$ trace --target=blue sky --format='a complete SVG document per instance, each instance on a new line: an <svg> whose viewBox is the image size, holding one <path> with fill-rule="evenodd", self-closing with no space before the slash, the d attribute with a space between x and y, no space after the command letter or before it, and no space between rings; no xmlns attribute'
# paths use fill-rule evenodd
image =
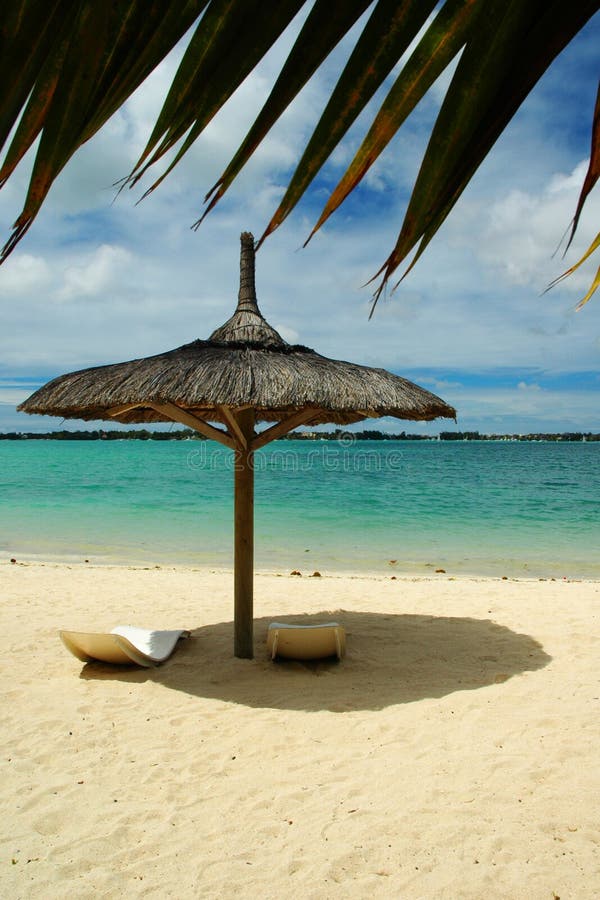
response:
<svg viewBox="0 0 600 900"><path fill-rule="evenodd" d="M451 73L445 73L358 190L305 248L301 249L326 197L361 140L366 119L361 120L321 173L299 207L261 249L257 259L257 288L262 313L289 340L309 345L325 355L388 368L433 390L458 409L458 428L485 432L600 431L600 297L575 314L574 307L586 290L598 261L543 296L547 283L579 258L599 229L600 190L590 197L577 237L566 258L554 253L573 215L589 154L589 131L596 90L600 20L598 13L546 74L495 147L424 256L398 290L383 297L369 322L370 289L361 286L375 273L394 244L428 131ZM158 69L132 99L74 159L56 183L44 210L18 249L0 269L2 304L0 336L0 431L44 431L63 426L58 419L19 415L14 406L41 384L64 371L157 353L207 335L232 312L237 294L239 235L243 229L262 234L350 45L342 45L287 112L224 199L195 233L189 228L202 210L202 199L222 171L254 117L299 25L295 24L207 130L200 141L155 193L136 206L140 190L123 192L116 200L113 183L128 172L141 150L178 61L177 52ZM24 196L31 160L27 158L0 196L0 229L6 237ZM433 434L455 426L442 422L410 426L411 431ZM407 424L388 419L371 424L388 431L402 430Z"/></svg>

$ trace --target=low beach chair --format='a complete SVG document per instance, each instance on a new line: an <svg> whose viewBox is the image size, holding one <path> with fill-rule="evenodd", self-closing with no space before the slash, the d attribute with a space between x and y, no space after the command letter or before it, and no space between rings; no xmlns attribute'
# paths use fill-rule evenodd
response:
<svg viewBox="0 0 600 900"><path fill-rule="evenodd" d="M325 658L335 656L340 660L345 653L346 645L346 638L345 629L338 622L333 622L305 625L296 625L288 623L271 622L268 628L267 639L267 646L272 660L277 656L300 660L307 660Z"/></svg>
<svg viewBox="0 0 600 900"><path fill-rule="evenodd" d="M146 667L153 667L165 661L172 653L179 639L189 637L191 632L184 630L152 630L131 626L118 626L108 633L85 633L60 630L59 635L66 648L75 656L83 662L98 661L122 665L135 664Z"/></svg>

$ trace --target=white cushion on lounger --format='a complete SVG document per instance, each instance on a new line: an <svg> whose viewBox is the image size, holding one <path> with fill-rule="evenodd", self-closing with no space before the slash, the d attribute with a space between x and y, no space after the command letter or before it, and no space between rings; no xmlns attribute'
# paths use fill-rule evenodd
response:
<svg viewBox="0 0 600 900"><path fill-rule="evenodd" d="M172 653L179 639L189 637L191 632L183 630L152 630L131 626L118 626L109 633L88 633L65 631L58 632L62 641L69 651L84 663L96 660L116 664L136 664L147 667L151 667L165 661Z"/></svg>
<svg viewBox="0 0 600 900"><path fill-rule="evenodd" d="M316 659L337 656L339 660L345 653L345 629L338 622L333 622L305 625L296 625L287 623L271 622L268 628L267 646L272 659L278 656L295 659Z"/></svg>

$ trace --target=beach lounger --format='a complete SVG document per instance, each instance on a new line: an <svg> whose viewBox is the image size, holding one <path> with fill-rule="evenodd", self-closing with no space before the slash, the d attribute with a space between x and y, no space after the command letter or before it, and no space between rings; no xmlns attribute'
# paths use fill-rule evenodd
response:
<svg viewBox="0 0 600 900"><path fill-rule="evenodd" d="M287 623L271 622L268 628L267 639L267 646L272 660L277 656L301 660L317 659L335 656L339 659L345 654L346 635L343 626L336 622L306 625L296 625Z"/></svg>
<svg viewBox="0 0 600 900"><path fill-rule="evenodd" d="M183 630L167 630L161 631L145 629L132 626L118 626L109 633L85 633L60 630L59 634L63 643L71 653L83 662L101 661L114 664L127 665L135 664L146 667L153 667L165 661L172 653L179 639L189 637L191 632Z"/></svg>

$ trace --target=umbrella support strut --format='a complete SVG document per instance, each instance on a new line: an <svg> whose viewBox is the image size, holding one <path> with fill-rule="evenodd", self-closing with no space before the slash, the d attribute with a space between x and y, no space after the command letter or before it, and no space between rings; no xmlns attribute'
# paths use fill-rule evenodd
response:
<svg viewBox="0 0 600 900"><path fill-rule="evenodd" d="M253 452L250 448L254 432L255 411L251 408L237 412L236 418L246 440L246 448L236 441L235 458L234 517L235 521L234 570L234 653L237 658L253 659L253 591L254 537L254 477Z"/></svg>

